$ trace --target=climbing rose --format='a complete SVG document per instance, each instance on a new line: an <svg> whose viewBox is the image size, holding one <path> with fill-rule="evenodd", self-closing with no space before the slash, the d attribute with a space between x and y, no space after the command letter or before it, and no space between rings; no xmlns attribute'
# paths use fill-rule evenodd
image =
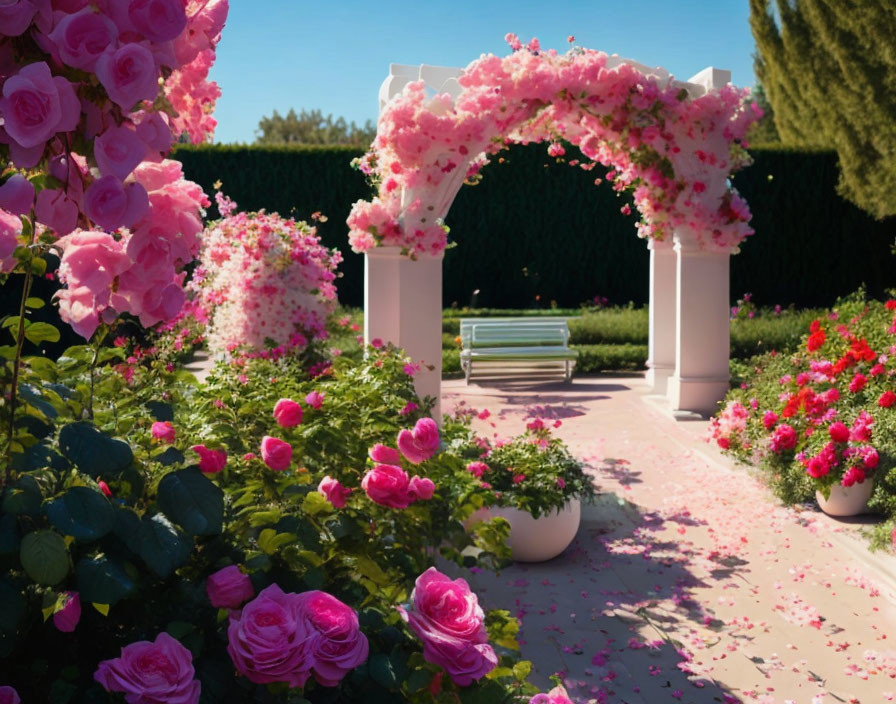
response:
<svg viewBox="0 0 896 704"><path fill-rule="evenodd" d="M112 101L129 113L141 100L153 101L158 94L159 88L158 80L159 72L154 58L150 50L144 45L133 42L129 42L116 49L110 48L100 56L96 64L96 75Z"/></svg>
<svg viewBox="0 0 896 704"><path fill-rule="evenodd" d="M347 673L367 660L369 645L367 638L360 630L357 614L353 609L329 594L322 591L315 590L296 595L300 610L315 634L312 653L314 678L325 687L335 687Z"/></svg>
<svg viewBox="0 0 896 704"><path fill-rule="evenodd" d="M0 209L5 210L14 215L28 214L33 206L35 198L35 189L32 183L20 174L13 174L0 188ZM18 226L21 227L21 221Z"/></svg>
<svg viewBox="0 0 896 704"><path fill-rule="evenodd" d="M261 442L261 455L264 462L270 469L277 471L282 471L288 469L291 463L293 450L290 444L280 439L266 435Z"/></svg>
<svg viewBox="0 0 896 704"><path fill-rule="evenodd" d="M108 691L124 693L127 704L196 704L200 697L200 683L194 679L195 672L190 651L167 633L161 632L154 642L144 641L135 642L122 648L120 658L102 661L93 677Z"/></svg>
<svg viewBox="0 0 896 704"><path fill-rule="evenodd" d="M151 433L153 438L167 444L172 444L175 442L176 432L171 422L167 421L155 421L151 427Z"/></svg>
<svg viewBox="0 0 896 704"><path fill-rule="evenodd" d="M254 597L254 590L249 576L245 574L235 565L230 565L210 575L206 581L206 591L212 606L218 608L237 609L244 603Z"/></svg>
<svg viewBox="0 0 896 704"><path fill-rule="evenodd" d="M81 617L81 607L80 598L78 592L67 591L65 594L65 605L58 611L53 614L53 623L59 631L66 632L73 632L75 629Z"/></svg>
<svg viewBox="0 0 896 704"><path fill-rule="evenodd" d="M408 492L414 501L419 500L428 500L432 498L435 490L435 486L432 480L424 477L415 476L410 479Z"/></svg>
<svg viewBox="0 0 896 704"><path fill-rule="evenodd" d="M226 464L227 454L224 449L212 450L203 445L195 445L190 448L199 455L200 459L199 467L201 472L208 474L214 474L220 472Z"/></svg>
<svg viewBox="0 0 896 704"><path fill-rule="evenodd" d="M337 509L344 508L348 496L352 493L352 489L344 486L337 480L329 476L325 476L321 481L318 487L318 491Z"/></svg>
<svg viewBox="0 0 896 704"><path fill-rule="evenodd" d="M21 700L17 692L13 687L7 686L0 686L0 704L21 704Z"/></svg>
<svg viewBox="0 0 896 704"><path fill-rule="evenodd" d="M384 464L391 464L398 465L401 461L401 456L398 451L382 444L376 444L369 449L369 456L374 462Z"/></svg>
<svg viewBox="0 0 896 704"><path fill-rule="evenodd" d="M300 404L290 399L283 398L278 401L274 407L273 414L276 421L279 425L285 428L290 428L301 424L303 417L303 413Z"/></svg>
<svg viewBox="0 0 896 704"><path fill-rule="evenodd" d="M417 578L411 598L411 610L400 609L401 615L423 643L423 654L428 661L443 667L457 685L466 686L485 675L497 666L497 657L488 642L484 624L484 614L477 599L464 579L452 580L432 567Z"/></svg>
<svg viewBox="0 0 896 704"><path fill-rule="evenodd" d="M101 13L95 12L90 8L84 8L78 12L64 16L53 30L50 36L63 62L69 66L87 71L93 71L98 59L108 48L116 43L118 36L118 30L114 23Z"/></svg>
<svg viewBox="0 0 896 704"><path fill-rule="evenodd" d="M0 99L0 112L4 119L4 128L11 139L22 148L42 151L46 142L58 132L68 132L75 129L79 121L81 108L72 85L67 79L52 75L46 61L26 65L15 75L5 80Z"/></svg>
<svg viewBox="0 0 896 704"><path fill-rule="evenodd" d="M850 433L849 428L841 422L837 421L829 426L829 435L834 442L843 443L848 442Z"/></svg>
<svg viewBox="0 0 896 704"><path fill-rule="evenodd" d="M440 441L439 429L435 421L430 418L423 418L418 421L412 431L405 429L399 432L397 441L398 447L407 460L414 464L418 464L430 458L437 451Z"/></svg>

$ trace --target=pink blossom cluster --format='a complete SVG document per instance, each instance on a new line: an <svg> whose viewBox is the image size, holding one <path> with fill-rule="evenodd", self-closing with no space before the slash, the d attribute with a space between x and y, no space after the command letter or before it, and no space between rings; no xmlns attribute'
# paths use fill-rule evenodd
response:
<svg viewBox="0 0 896 704"><path fill-rule="evenodd" d="M86 338L103 322L109 322L121 312L131 312L146 326L171 318L179 311L184 299L180 269L196 256L202 208L209 204L201 188L184 180L178 163L163 160L176 136L210 134L207 114L199 118L187 100L168 90L172 76L188 76L195 86L190 101L195 100L211 65L228 11L228 0L66 0L17 0L0 7L0 154L22 173L13 174L0 189L0 270L13 271L17 263L12 251L24 242L9 216L24 216L34 221L36 233L53 232L64 260L59 279L68 287L59 296L61 317ZM207 101L204 110L209 113L214 103Z"/></svg>
<svg viewBox="0 0 896 704"><path fill-rule="evenodd" d="M336 269L342 258L338 250L329 250L322 245L314 227L262 211L255 213L233 213L234 203L221 196L227 215L210 226L203 235L201 247L201 264L194 276L196 294L210 321L207 342L210 351L215 355L233 357L254 356L275 358L306 347L311 339L326 338L325 323L336 302Z"/></svg>
<svg viewBox="0 0 896 704"><path fill-rule="evenodd" d="M591 162L610 167L607 177L617 190L631 190L642 217L639 235L665 241L674 230L686 233L703 247L734 248L751 233L748 205L726 181L729 175L750 163L743 144L749 126L762 115L759 106L746 100L747 92L730 86L694 97L680 85L656 76L647 76L630 64L609 62L606 53L575 48L564 54L540 50L535 41L526 47L512 37L513 53L503 58L487 54L468 65L459 79L462 91L455 101L448 94L428 95L423 82L410 83L381 112L376 140L359 165L379 187L375 199L355 203L348 219L352 248L360 253L376 246L400 246L412 255L440 253L447 242L440 220L464 178L476 174L486 160L510 143L548 142L550 156L562 157L561 139L576 146Z"/></svg>
<svg viewBox="0 0 896 704"><path fill-rule="evenodd" d="M457 685L466 686L486 675L497 666L498 660L492 646L488 644L484 613L479 605L477 596L470 589L466 581L462 579L452 580L432 567L417 578L409 609L399 608L402 617L423 643L423 655L426 660L442 667Z"/></svg>
<svg viewBox="0 0 896 704"><path fill-rule="evenodd" d="M292 687L303 687L312 674L319 683L328 687L335 687L349 671L362 664L367 658L369 650L368 640L360 630L357 614L353 609L326 592L314 590L298 594L285 592L273 583L240 610L231 612L228 627L228 652L238 672L251 681L260 684L283 682Z"/></svg>
<svg viewBox="0 0 896 704"><path fill-rule="evenodd" d="M743 442L743 434L746 429L749 412L739 401L729 401L721 412L712 418L710 431L718 446L724 449L730 449L733 443L739 444Z"/></svg>

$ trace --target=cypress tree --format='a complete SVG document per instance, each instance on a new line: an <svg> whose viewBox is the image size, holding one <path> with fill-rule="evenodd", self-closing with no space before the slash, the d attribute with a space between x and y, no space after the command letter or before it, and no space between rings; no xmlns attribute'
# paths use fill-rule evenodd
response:
<svg viewBox="0 0 896 704"><path fill-rule="evenodd" d="M784 144L835 149L838 155L840 168L839 192L878 219L896 214L896 4L891 0L774 0L750 0L750 22L757 46L756 72L773 109L776 128Z"/></svg>

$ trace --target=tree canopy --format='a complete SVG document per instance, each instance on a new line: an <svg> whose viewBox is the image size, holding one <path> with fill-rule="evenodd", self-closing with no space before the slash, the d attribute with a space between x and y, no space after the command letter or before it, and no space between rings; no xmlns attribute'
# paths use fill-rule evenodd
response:
<svg viewBox="0 0 896 704"><path fill-rule="evenodd" d="M271 116L261 117L256 134L256 144L328 144L353 145L367 148L376 134L376 124L371 120L367 120L363 126L359 126L354 122L348 123L341 117L334 119L332 115L324 116L322 112L316 109L309 111L302 109L298 115L294 109L290 109L286 116L282 116L275 110Z"/></svg>
<svg viewBox="0 0 896 704"><path fill-rule="evenodd" d="M787 145L836 149L840 166L840 194L879 219L896 213L896 29L896 4L891 0L773 0L750 0L750 22L757 46L756 73L774 113L774 122L782 142Z"/></svg>

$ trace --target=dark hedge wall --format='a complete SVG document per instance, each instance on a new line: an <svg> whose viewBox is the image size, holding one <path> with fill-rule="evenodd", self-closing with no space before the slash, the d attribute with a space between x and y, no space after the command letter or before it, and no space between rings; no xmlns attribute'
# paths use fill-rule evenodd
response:
<svg viewBox="0 0 896 704"><path fill-rule="evenodd" d="M619 209L628 199L617 195L605 184L593 185L600 169L588 172L549 159L542 145L514 147L485 168L481 184L462 188L446 220L457 245L445 254L444 304L470 305L477 289L476 305L495 307L548 306L553 299L559 306L574 306L598 294L614 303L647 302L648 256L645 244L635 236L635 215L623 216ZM755 234L732 261L732 300L749 291L760 304L826 305L864 283L874 296L895 285L893 246L896 220L877 222L836 195L837 162L834 153L810 153L756 148L754 165L735 176L734 183L752 206ZM246 209L266 208L305 219L318 210L329 217L318 229L326 245L339 247L346 256L339 288L342 302L359 306L363 299L363 259L348 250L345 221L352 203L371 194L362 176L348 165L361 151L352 148L211 146L178 149L174 156L183 162L186 175L212 193L212 184L220 179L224 191Z"/></svg>

